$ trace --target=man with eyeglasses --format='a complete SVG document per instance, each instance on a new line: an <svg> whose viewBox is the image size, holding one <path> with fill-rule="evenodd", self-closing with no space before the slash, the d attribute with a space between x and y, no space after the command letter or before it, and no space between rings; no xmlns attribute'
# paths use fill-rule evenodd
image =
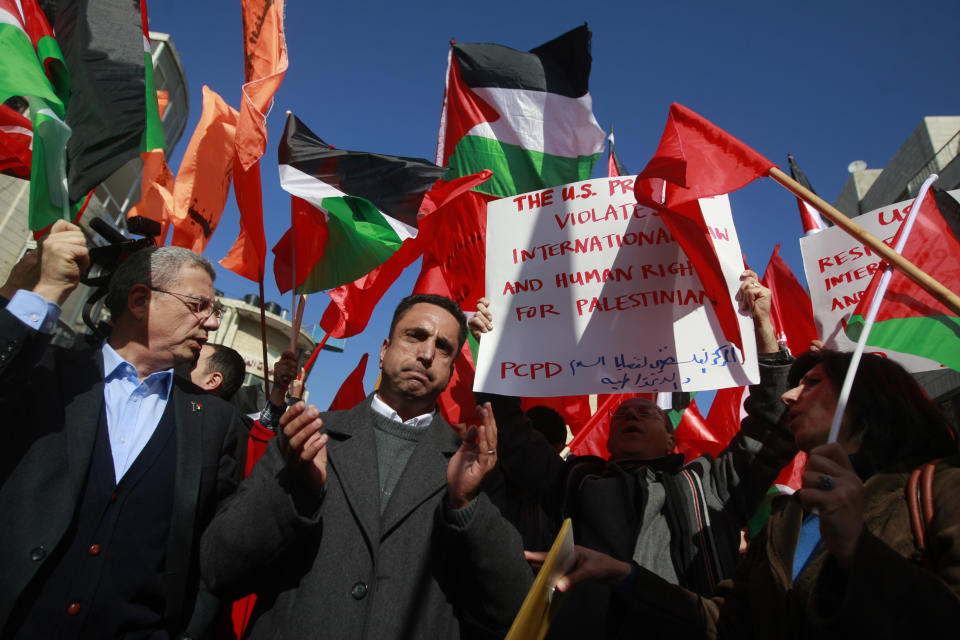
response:
<svg viewBox="0 0 960 640"><path fill-rule="evenodd" d="M219 603L200 586L197 544L219 501L234 489L239 476L235 455L240 426L237 412L227 403L201 392L189 382L173 375L173 367L195 361L209 334L219 326L219 308L214 299L212 264L195 253L178 247L148 248L132 254L112 276L106 301L111 316L112 334L98 349L69 351L48 344L61 307L89 261L85 238L79 227L62 220L55 223L41 248L39 280L32 291L18 290L0 316L0 407L9 426L0 456L0 564L5 570L0 586L0 636L7 638L159 638L201 636L210 630Z"/></svg>
<svg viewBox="0 0 960 640"><path fill-rule="evenodd" d="M717 582L730 575L738 559L740 532L780 470L797 453L789 430L775 425L782 411L778 396L786 387L786 370L787 354L779 349L770 318L770 291L760 284L755 273L748 270L742 275L739 295L742 311L754 317L762 381L751 389L750 404L765 420L747 418L729 445L716 459L705 455L689 462L674 450L673 426L666 413L650 400L635 398L625 400L612 413L607 444L610 460L592 456L573 456L562 462L522 416L519 399L489 395L500 426L499 452L505 476L537 499L554 520L571 517L576 543L646 568L668 581L709 596ZM617 634L621 612L616 590L599 583L581 583L569 593L547 637L552 639L594 637ZM476 336L493 329L485 298L470 324Z"/></svg>

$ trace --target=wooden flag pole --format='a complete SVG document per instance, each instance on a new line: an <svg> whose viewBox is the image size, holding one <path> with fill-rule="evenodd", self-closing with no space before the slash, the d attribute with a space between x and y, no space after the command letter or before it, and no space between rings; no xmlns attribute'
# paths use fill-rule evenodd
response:
<svg viewBox="0 0 960 640"><path fill-rule="evenodd" d="M270 398L270 385L268 371L268 363L267 358L268 354L264 294L263 276L261 275L259 282L260 306L263 365L264 381L266 397Z"/></svg>
<svg viewBox="0 0 960 640"><path fill-rule="evenodd" d="M960 315L960 297L896 252L876 237L775 166L769 170L768 175L794 194L808 202L830 220L849 234L861 241L894 268L902 273L955 313Z"/></svg>
<svg viewBox="0 0 960 640"><path fill-rule="evenodd" d="M296 354L296 347L299 337L305 305L306 295L295 295L294 300L295 310L292 324L289 350Z"/></svg>
<svg viewBox="0 0 960 640"><path fill-rule="evenodd" d="M305 388L306 385L306 381L312 370L315 361L318 355L329 338L329 334L325 333L322 339L316 346L313 352L304 366L302 372L302 381Z"/></svg>

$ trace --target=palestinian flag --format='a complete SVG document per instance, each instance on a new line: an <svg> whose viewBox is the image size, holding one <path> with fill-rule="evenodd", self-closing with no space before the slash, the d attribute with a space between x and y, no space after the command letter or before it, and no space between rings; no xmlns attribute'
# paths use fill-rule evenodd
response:
<svg viewBox="0 0 960 640"><path fill-rule="evenodd" d="M66 148L70 130L64 122L66 108L65 89L66 75L56 42L51 36L49 26L36 4L36 0L22 1L23 14L15 0L0 0L0 69L0 104L13 96L25 96L30 106L30 117L34 137L31 157L30 187L29 228L35 231L45 228L58 219L70 217L66 177Z"/></svg>
<svg viewBox="0 0 960 640"><path fill-rule="evenodd" d="M291 289L293 278L291 265L296 264L296 287L300 294L333 288L360 278L386 261L400 246L404 239L417 236L417 213L425 193L446 171L425 160L337 149L321 140L291 113L279 146L279 169L281 186L292 195L293 225L273 250L277 257L274 270L281 293Z"/></svg>
<svg viewBox="0 0 960 640"><path fill-rule="evenodd" d="M473 174L486 168L493 171L492 179L477 187L477 191L498 198L589 178L594 164L603 150L604 134L593 115L588 83L592 60L589 49L591 34L585 25L525 53L495 44L454 44L451 48L438 149L438 161L451 169L447 179Z"/></svg>
<svg viewBox="0 0 960 640"><path fill-rule="evenodd" d="M466 309L485 294L484 278L486 205L491 200L589 178L592 168L604 148L604 134L593 115L588 83L592 60L589 49L591 33L584 25L526 53L495 44L454 44L450 48L436 162L450 168L445 181L489 170L493 177L462 197L447 216L452 225L434 245L436 261L454 299Z"/></svg>
<svg viewBox="0 0 960 640"><path fill-rule="evenodd" d="M867 340L868 345L914 354L933 360L960 372L960 318L897 270L894 270L887 291ZM934 187L924 200L901 255L952 291L960 291L960 203L957 199L960 191L946 192ZM846 334L851 340L858 341L871 302L878 287L883 270L878 270L863 294L846 327ZM893 242L899 238L899 231Z"/></svg>

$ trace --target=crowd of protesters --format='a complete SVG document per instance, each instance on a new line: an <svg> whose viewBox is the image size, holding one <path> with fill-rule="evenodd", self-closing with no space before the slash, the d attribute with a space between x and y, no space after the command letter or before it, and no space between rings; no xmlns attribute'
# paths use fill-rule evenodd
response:
<svg viewBox="0 0 960 640"><path fill-rule="evenodd" d="M457 304L443 296L413 295L398 304L379 352L380 381L375 392L349 411L322 412L300 400L296 357L286 352L275 366L273 391L257 415L245 417L227 402L243 382L243 358L207 340L221 318L209 261L187 250L169 247L138 250L116 270L109 287L110 336L96 348L68 350L49 344L60 309L90 260L80 228L61 220L0 291L0 406L9 426L0 453L0 637L9 638L498 638L506 635L564 518L572 519L576 560L555 586L564 595L550 638L808 638L933 636L960 629L960 463L955 429L909 374L890 360L867 354L859 367L836 443L827 437L851 355L817 348L795 358L777 343L770 321L770 295L751 270L741 276L740 311L754 318L762 381L751 388L740 431L720 454L687 460L677 452L670 417L651 400L627 399L611 415L607 458L559 455L566 437L561 420L541 409L523 413L519 398L477 395L479 425L450 425L436 409L467 335L495 331L486 299L469 322ZM799 449L809 455L800 491L774 499L765 528L740 555L740 535L777 475Z"/></svg>

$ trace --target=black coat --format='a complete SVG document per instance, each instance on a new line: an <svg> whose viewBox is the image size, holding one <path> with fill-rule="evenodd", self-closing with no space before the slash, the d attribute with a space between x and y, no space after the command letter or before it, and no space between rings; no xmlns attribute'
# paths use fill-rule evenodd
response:
<svg viewBox="0 0 960 640"><path fill-rule="evenodd" d="M523 558L520 537L482 492L471 520L463 529L447 522L444 510L447 465L460 442L448 423L437 415L413 452L381 517L375 436L370 398L351 410L321 414L324 432L329 433L327 479L322 497L313 495L287 470L276 437L225 509L217 516L203 538L201 560L205 580L216 594L232 598L256 590L258 598L251 625L250 638L409 638L452 639L475 633L503 636L518 609L533 577Z"/></svg>
<svg viewBox="0 0 960 640"><path fill-rule="evenodd" d="M48 346L49 337L33 331L3 308L0 312L0 414L5 425L4 444L0 451L0 560L4 575L0 583L0 630L8 623L18 599L34 579L44 562L56 556L75 517L93 451L99 418L104 405L104 373L100 349L75 351ZM185 631L199 635L215 617L217 602L200 587L197 549L201 533L212 518L218 502L235 489L239 471L235 458L240 426L235 409L175 376L169 400L175 408L177 458L174 502L165 562L165 622L172 636Z"/></svg>

